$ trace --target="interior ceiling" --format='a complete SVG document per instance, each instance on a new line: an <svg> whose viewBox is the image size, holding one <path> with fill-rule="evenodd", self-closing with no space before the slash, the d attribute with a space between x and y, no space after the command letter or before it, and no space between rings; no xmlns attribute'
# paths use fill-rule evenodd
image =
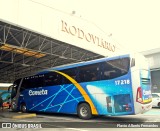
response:
<svg viewBox="0 0 160 131"><path fill-rule="evenodd" d="M53 39L22 28L11 24L0 21L0 83L11 83L16 79L30 75L34 74L39 71L44 69L66 64L79 62L84 61L92 60L94 59L101 58L104 56L89 51L84 49L82 49L64 42Z"/></svg>

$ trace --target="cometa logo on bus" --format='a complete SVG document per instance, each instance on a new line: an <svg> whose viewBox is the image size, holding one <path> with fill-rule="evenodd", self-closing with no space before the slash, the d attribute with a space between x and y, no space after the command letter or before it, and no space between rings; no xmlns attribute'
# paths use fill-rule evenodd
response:
<svg viewBox="0 0 160 131"><path fill-rule="evenodd" d="M143 90L143 95L151 95L151 91L149 90L150 91Z"/></svg>
<svg viewBox="0 0 160 131"><path fill-rule="evenodd" d="M48 90L45 90L44 89L37 91L29 90L29 96L42 95L47 95L48 94Z"/></svg>

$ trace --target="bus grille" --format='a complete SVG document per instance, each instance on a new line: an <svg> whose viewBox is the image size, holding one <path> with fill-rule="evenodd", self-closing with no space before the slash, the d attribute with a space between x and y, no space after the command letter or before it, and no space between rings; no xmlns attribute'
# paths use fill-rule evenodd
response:
<svg viewBox="0 0 160 131"><path fill-rule="evenodd" d="M150 79L146 78L141 78L141 81L143 85L150 85Z"/></svg>

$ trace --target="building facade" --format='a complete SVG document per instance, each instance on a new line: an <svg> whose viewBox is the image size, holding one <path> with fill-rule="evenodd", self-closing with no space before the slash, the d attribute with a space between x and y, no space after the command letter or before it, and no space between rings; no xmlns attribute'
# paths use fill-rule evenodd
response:
<svg viewBox="0 0 160 131"><path fill-rule="evenodd" d="M152 92L155 92L160 93L160 48L155 48L157 49L154 49L142 52L142 53L147 59L148 60L151 71L151 76L152 88Z"/></svg>

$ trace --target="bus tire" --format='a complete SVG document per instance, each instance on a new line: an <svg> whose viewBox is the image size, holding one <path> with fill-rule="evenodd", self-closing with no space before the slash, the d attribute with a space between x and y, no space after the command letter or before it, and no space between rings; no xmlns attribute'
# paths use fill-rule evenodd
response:
<svg viewBox="0 0 160 131"><path fill-rule="evenodd" d="M90 104L85 103L81 103L78 107L77 113L78 115L81 119L85 119L86 120L91 118L92 116L91 109L89 105Z"/></svg>
<svg viewBox="0 0 160 131"><path fill-rule="evenodd" d="M22 103L21 106L20 110L22 111L20 112L26 113L27 112L27 108L25 103Z"/></svg>
<svg viewBox="0 0 160 131"><path fill-rule="evenodd" d="M160 107L160 101L158 104L158 107Z"/></svg>

